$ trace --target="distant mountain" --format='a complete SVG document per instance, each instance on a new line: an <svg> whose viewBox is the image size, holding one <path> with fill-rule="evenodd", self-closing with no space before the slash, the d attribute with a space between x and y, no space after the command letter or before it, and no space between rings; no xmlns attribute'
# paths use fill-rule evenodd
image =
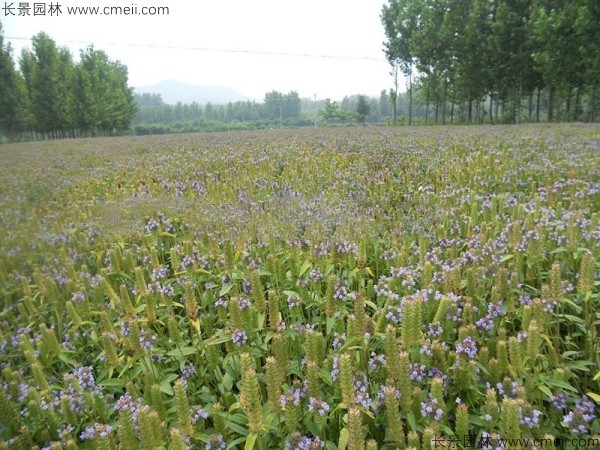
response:
<svg viewBox="0 0 600 450"><path fill-rule="evenodd" d="M225 104L229 102L243 101L249 99L231 88L219 86L202 86L190 84L175 80L164 80L157 83L150 85L138 87L134 89L136 93L157 93L161 95L163 102L170 104L176 104L177 102L188 103L196 102L203 105L209 102L213 104Z"/></svg>

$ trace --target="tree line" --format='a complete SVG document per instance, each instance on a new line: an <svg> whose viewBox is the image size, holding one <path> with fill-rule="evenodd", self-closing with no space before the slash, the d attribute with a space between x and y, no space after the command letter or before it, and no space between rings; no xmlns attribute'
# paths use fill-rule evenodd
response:
<svg viewBox="0 0 600 450"><path fill-rule="evenodd" d="M80 52L79 61L75 63L69 49L58 46L48 35L42 32L32 37L32 50L24 49L19 57L19 70L16 69L10 44L5 44L0 23L0 132L10 139L37 139L105 135L110 135L129 129L136 110L132 89L128 85L128 72L126 66L117 61L112 61L105 52L90 46Z"/></svg>
<svg viewBox="0 0 600 450"><path fill-rule="evenodd" d="M519 123L524 120L541 121L544 110L548 121L594 121L597 117L597 93L600 80L600 2L592 0L389 0L382 10L381 19L386 35L384 50L396 76L403 73L408 80L409 107L408 112L409 124L413 116L412 95L418 89L426 101L425 121L445 122L459 113L466 123L487 121ZM398 91L397 82L392 94Z"/></svg>
<svg viewBox="0 0 600 450"><path fill-rule="evenodd" d="M267 128L283 126L313 126L317 123L322 124L346 124L354 121L374 123L385 122L390 113L391 107L386 89L382 91L379 99L362 95L345 96L339 103L330 99L320 99L300 98L296 90L285 94L274 90L265 94L262 102L249 100L217 104L209 102L203 105L196 102L170 104L164 103L159 93L136 93L133 98L138 105L138 110L132 121L134 134L159 134L173 132L208 131L221 130Z"/></svg>

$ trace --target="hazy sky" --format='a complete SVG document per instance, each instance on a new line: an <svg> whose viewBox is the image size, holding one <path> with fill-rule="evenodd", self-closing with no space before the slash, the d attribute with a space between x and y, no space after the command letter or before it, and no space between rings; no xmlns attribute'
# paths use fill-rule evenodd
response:
<svg viewBox="0 0 600 450"><path fill-rule="evenodd" d="M198 1L168 0L64 0L52 1L61 5L61 13L53 16L33 16L33 9L28 17L18 16L19 1L13 1L16 16L9 15L0 7L0 17L7 41L11 42L18 56L22 47L29 47L31 36L43 30L60 45L68 46L76 57L89 42L129 67L130 85L137 86L151 84L164 79L175 79L194 84L227 86L255 99L262 99L265 92L275 89L284 92L296 89L302 97L311 97L340 99L345 95L359 93L374 95L392 86L389 66L382 51L382 44L385 38L379 15L385 0L202 0ZM169 15L96 15L68 14L67 6L113 6L134 7L140 12L143 7L168 6ZM293 55L315 55L310 57Z"/></svg>

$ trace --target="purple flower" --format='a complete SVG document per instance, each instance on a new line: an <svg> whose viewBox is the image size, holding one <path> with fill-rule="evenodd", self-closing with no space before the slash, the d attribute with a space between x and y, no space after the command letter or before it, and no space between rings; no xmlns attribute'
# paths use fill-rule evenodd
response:
<svg viewBox="0 0 600 450"><path fill-rule="evenodd" d="M197 406L190 407L190 412L192 424L195 425L200 419L205 420L208 418L208 414L204 409L199 406L195 405Z"/></svg>
<svg viewBox="0 0 600 450"><path fill-rule="evenodd" d="M456 344L456 354L463 354L467 355L469 359L473 359L477 353L477 348L476 344L470 336L467 336L461 343Z"/></svg>
<svg viewBox="0 0 600 450"><path fill-rule="evenodd" d="M343 333L334 332L334 339L332 345L333 349L336 350L340 349L346 341L346 335L347 334Z"/></svg>
<svg viewBox="0 0 600 450"><path fill-rule="evenodd" d="M443 410L439 407L437 398L431 397L430 393L428 402L421 402L421 415L425 418L429 417L436 421L440 420L443 414Z"/></svg>
<svg viewBox="0 0 600 450"><path fill-rule="evenodd" d="M541 413L539 410L535 409L531 410L530 414L526 414L523 410L523 408L519 408L520 422L521 424L526 426L529 428L533 428L539 424L540 417Z"/></svg>
<svg viewBox="0 0 600 450"><path fill-rule="evenodd" d="M443 330L439 321L436 321L431 323L430 322L429 327L428 334L430 338L434 339L442 335Z"/></svg>
<svg viewBox="0 0 600 450"><path fill-rule="evenodd" d="M235 329L232 334L232 340L235 345L240 346L244 345L247 341L247 336L244 330L240 329Z"/></svg>
<svg viewBox="0 0 600 450"><path fill-rule="evenodd" d="M154 346L157 340L156 335L155 335L150 332L146 330L142 330L140 333L140 339L139 341L141 346L143 350L151 350Z"/></svg>
<svg viewBox="0 0 600 450"><path fill-rule="evenodd" d="M297 294L296 294L289 296L287 299L288 307L291 309L295 307L299 307L300 305L300 296Z"/></svg>
<svg viewBox="0 0 600 450"><path fill-rule="evenodd" d="M327 403L322 400L318 399L313 398L315 397L310 397L309 402L309 411L313 412L317 412L320 416L324 416L330 411L330 407Z"/></svg>
<svg viewBox="0 0 600 450"><path fill-rule="evenodd" d="M196 374L196 370L194 365L191 363L185 363L181 369L182 375L186 379L191 377Z"/></svg>
<svg viewBox="0 0 600 450"><path fill-rule="evenodd" d="M241 311L251 306L251 303L249 299L240 296L238 300L238 307L240 311Z"/></svg>
<svg viewBox="0 0 600 450"><path fill-rule="evenodd" d="M371 406L371 399L368 390L369 386L368 382L364 381L357 380L354 382L355 390L355 397L354 402L358 405L360 405L367 409Z"/></svg>
<svg viewBox="0 0 600 450"><path fill-rule="evenodd" d="M106 424L96 423L94 426L86 428L80 435L80 439L85 440L92 440L98 437L98 438L102 439L106 439L112 431L112 427Z"/></svg>
<svg viewBox="0 0 600 450"><path fill-rule="evenodd" d="M86 388L93 389L95 386L95 381L94 377L92 373L92 366L83 366L73 370L73 375L77 380L81 388Z"/></svg>
<svg viewBox="0 0 600 450"><path fill-rule="evenodd" d="M211 435L207 443L206 442L205 450L226 450L227 446L223 440L223 436L219 434L220 435Z"/></svg>
<svg viewBox="0 0 600 450"><path fill-rule="evenodd" d="M595 410L595 406L585 395L583 397L575 402L575 410L570 411L563 419L565 424L569 427L570 431L575 434L584 434L588 431L590 423L594 421L596 417Z"/></svg>

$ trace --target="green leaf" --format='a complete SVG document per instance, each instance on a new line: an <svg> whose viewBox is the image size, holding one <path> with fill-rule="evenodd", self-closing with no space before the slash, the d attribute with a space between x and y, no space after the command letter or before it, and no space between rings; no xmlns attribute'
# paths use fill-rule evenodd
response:
<svg viewBox="0 0 600 450"><path fill-rule="evenodd" d="M195 347L187 346L185 347L177 348L170 351L165 355L170 356L182 356L180 355L187 356L192 355L197 353L197 349Z"/></svg>
<svg viewBox="0 0 600 450"><path fill-rule="evenodd" d="M219 296L222 296L230 292L234 286L234 284L227 284L223 285L219 293Z"/></svg>
<svg viewBox="0 0 600 450"><path fill-rule="evenodd" d="M596 403L600 404L600 395L597 394L592 392L587 392L586 395L593 399Z"/></svg>
<svg viewBox="0 0 600 450"><path fill-rule="evenodd" d="M299 275L301 278L311 266L312 265L310 261L306 261L301 267L300 270Z"/></svg>
<svg viewBox="0 0 600 450"><path fill-rule="evenodd" d="M109 387L115 387L120 388L124 387L126 383L125 380L121 379L109 379L99 382L98 384L102 386Z"/></svg>
<svg viewBox="0 0 600 450"><path fill-rule="evenodd" d="M542 393L546 394L549 399L553 398L553 395L551 391L548 387L543 385L539 385L538 388Z"/></svg>
<svg viewBox="0 0 600 450"><path fill-rule="evenodd" d="M226 420L228 421L225 421L225 426L231 430L241 435L246 436L249 434L247 428L243 426L239 425L235 423L230 420Z"/></svg>
<svg viewBox="0 0 600 450"><path fill-rule="evenodd" d="M258 434L254 432L253 432L248 435L244 448L244 450L251 450L253 449L258 436Z"/></svg>
<svg viewBox="0 0 600 450"><path fill-rule="evenodd" d="M67 364L72 365L70 366L75 367L79 364L76 361L68 357L65 353L65 351L63 351L57 355L59 359Z"/></svg>
<svg viewBox="0 0 600 450"><path fill-rule="evenodd" d="M417 431L417 426L414 414L412 411L410 411L406 414L406 418L409 426L412 431Z"/></svg>
<svg viewBox="0 0 600 450"><path fill-rule="evenodd" d="M160 391L170 396L173 396L174 394L173 389L169 381L165 380L164 380L160 382Z"/></svg>
<svg viewBox="0 0 600 450"><path fill-rule="evenodd" d="M345 426L340 432L340 434L338 444L338 449L341 450L345 450L347 446L349 438L349 434L348 430Z"/></svg>

